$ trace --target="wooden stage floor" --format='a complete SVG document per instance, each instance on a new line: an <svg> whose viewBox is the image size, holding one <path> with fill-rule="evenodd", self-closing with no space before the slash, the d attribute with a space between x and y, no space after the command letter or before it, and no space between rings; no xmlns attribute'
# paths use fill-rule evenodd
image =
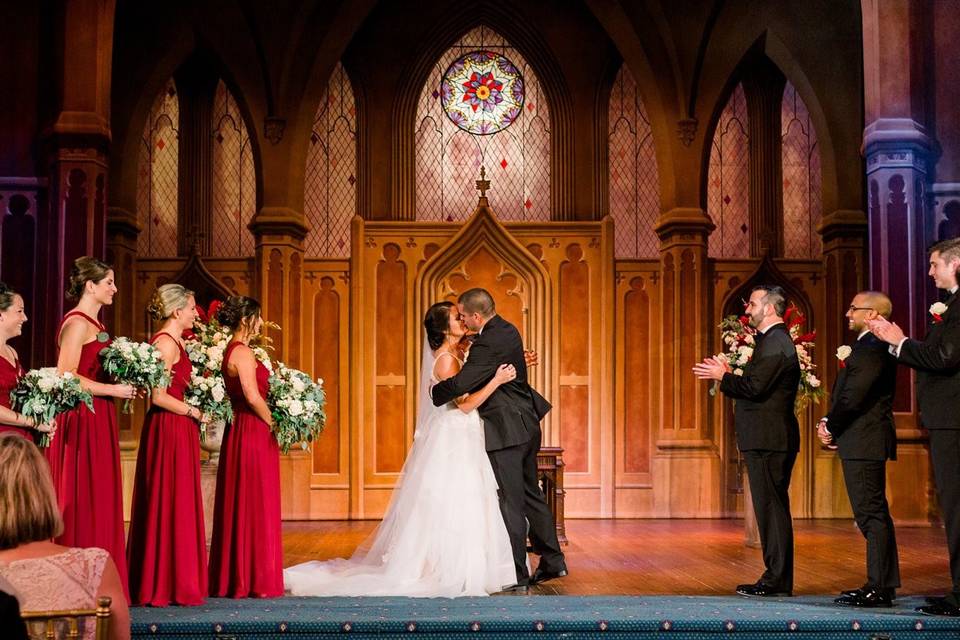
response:
<svg viewBox="0 0 960 640"><path fill-rule="evenodd" d="M761 550L743 546L743 520L566 520L569 546L564 547L571 576L539 586L535 591L547 595L638 595L649 594L730 595L738 582L754 582L762 572ZM865 542L850 520L796 520L795 525L795 595L836 594L844 589L862 586L865 579ZM903 527L896 528L902 580L900 596L942 594L950 584L945 536L942 527ZM324 521L283 523L285 566L309 560L348 556L375 527L376 521Z"/></svg>

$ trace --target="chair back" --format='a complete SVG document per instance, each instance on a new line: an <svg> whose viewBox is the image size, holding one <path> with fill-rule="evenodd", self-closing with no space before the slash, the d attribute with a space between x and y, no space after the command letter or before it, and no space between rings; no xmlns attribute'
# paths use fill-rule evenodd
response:
<svg viewBox="0 0 960 640"><path fill-rule="evenodd" d="M97 599L97 605L96 609L58 611L22 612L21 616L26 625L28 635L31 640L80 640L81 636L80 620L87 619L84 624L92 624L94 629L94 640L109 640L111 621L111 598L104 596Z"/></svg>

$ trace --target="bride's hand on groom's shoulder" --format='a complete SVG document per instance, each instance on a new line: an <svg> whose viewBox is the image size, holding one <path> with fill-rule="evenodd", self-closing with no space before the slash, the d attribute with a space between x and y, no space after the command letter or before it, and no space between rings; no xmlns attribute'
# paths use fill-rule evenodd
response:
<svg viewBox="0 0 960 640"><path fill-rule="evenodd" d="M499 384L503 384L516 378L516 368L511 364L502 364L498 369L493 379Z"/></svg>

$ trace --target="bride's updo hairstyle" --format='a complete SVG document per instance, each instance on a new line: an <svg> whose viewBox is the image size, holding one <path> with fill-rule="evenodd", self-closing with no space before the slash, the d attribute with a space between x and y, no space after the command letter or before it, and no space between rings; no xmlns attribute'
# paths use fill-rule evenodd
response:
<svg viewBox="0 0 960 640"><path fill-rule="evenodd" d="M189 298L194 295L193 291L187 289L179 284L172 283L162 285L156 289L147 308L152 317L158 321L167 319L173 315L177 310L185 308L189 302Z"/></svg>
<svg viewBox="0 0 960 640"><path fill-rule="evenodd" d="M450 309L454 307L453 303L445 301L433 304L427 311L423 323L427 336L428 343L431 349L436 350L444 343L449 325L449 317Z"/></svg>
<svg viewBox="0 0 960 640"><path fill-rule="evenodd" d="M245 296L231 296L226 301L218 310L216 316L218 322L223 326L235 331L245 324L248 328L254 319L260 315L261 311L261 305L256 299Z"/></svg>
<svg viewBox="0 0 960 640"><path fill-rule="evenodd" d="M83 293L86 282L91 281L96 284L102 281L112 269L111 265L90 256L82 256L75 260L70 272L69 282L66 294L67 298L71 300L79 300Z"/></svg>

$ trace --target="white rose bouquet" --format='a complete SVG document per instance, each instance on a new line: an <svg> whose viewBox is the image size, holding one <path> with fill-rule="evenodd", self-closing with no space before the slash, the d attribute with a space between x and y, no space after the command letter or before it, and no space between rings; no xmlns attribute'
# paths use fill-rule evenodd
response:
<svg viewBox="0 0 960 640"><path fill-rule="evenodd" d="M211 313L207 322L197 321L194 326L194 333L186 343L186 350L192 366L191 380L185 392L184 401L188 404L197 408L212 420L228 422L233 418L232 406L226 392L222 369L223 357L231 336L228 330L223 331ZM200 434L201 441L206 439L206 423L201 423Z"/></svg>
<svg viewBox="0 0 960 640"><path fill-rule="evenodd" d="M122 384L127 384L145 391L148 396L154 387L169 385L170 377L165 367L161 352L149 343L132 341L128 338L118 337L100 353L103 368L106 373ZM132 410L131 399L126 399L122 411L129 414Z"/></svg>
<svg viewBox="0 0 960 640"><path fill-rule="evenodd" d="M315 382L304 372L290 368L282 363L278 363L269 380L269 388L267 400L274 422L273 430L282 452L287 453L292 446L298 442L304 450L321 433L325 424L325 396L322 386L323 380L319 379Z"/></svg>
<svg viewBox="0 0 960 640"><path fill-rule="evenodd" d="M36 424L48 424L59 414L83 403L92 411L94 410L92 395L83 389L77 376L69 372L60 373L53 367L30 370L20 380L17 387L11 392L11 404L15 410L33 419ZM53 434L43 433L37 446L48 447Z"/></svg>

